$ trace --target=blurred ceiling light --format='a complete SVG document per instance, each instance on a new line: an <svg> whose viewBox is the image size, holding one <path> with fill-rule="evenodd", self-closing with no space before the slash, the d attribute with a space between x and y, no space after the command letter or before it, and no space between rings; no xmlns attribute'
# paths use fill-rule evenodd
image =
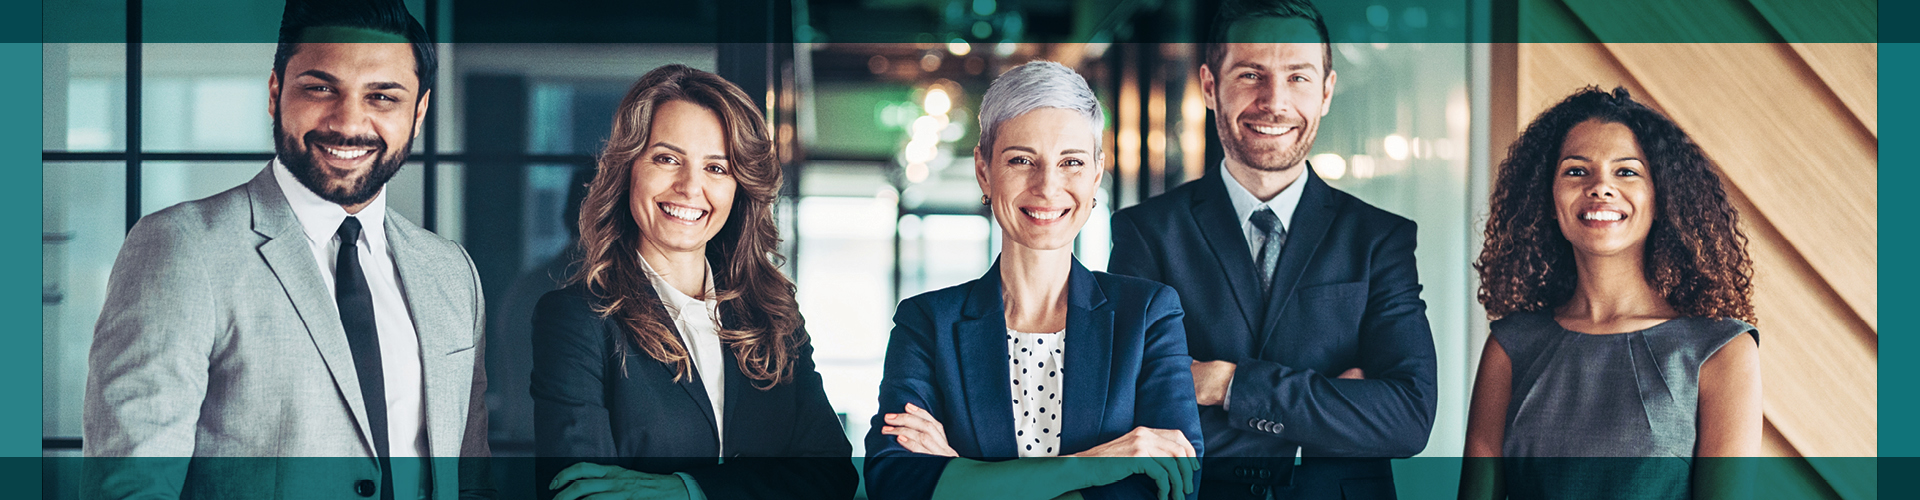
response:
<svg viewBox="0 0 1920 500"><path fill-rule="evenodd" d="M936 115L945 115L951 108L952 103L947 91L939 87L935 87L928 90L923 102L923 106L929 114Z"/></svg>
<svg viewBox="0 0 1920 500"><path fill-rule="evenodd" d="M1386 136L1383 142L1384 150L1389 157L1395 161L1407 159L1409 146L1406 139L1396 134ZM1357 169L1356 170L1356 176L1359 176Z"/></svg>
<svg viewBox="0 0 1920 500"><path fill-rule="evenodd" d="M907 164L904 172L906 179L912 183L918 183L926 181L930 174L930 170L926 164L918 162Z"/></svg>
<svg viewBox="0 0 1920 500"><path fill-rule="evenodd" d="M867 66L871 73L876 74L881 74L887 72L891 65L890 59L882 55L874 55L868 59Z"/></svg>
<svg viewBox="0 0 1920 500"><path fill-rule="evenodd" d="M971 53L971 44L962 39L955 38L947 44L947 50L955 56L965 56Z"/></svg>
<svg viewBox="0 0 1920 500"><path fill-rule="evenodd" d="M994 50L996 55L1003 57L1011 56L1017 51L1018 47L1017 43L1007 42L1003 42L996 44Z"/></svg>
<svg viewBox="0 0 1920 500"><path fill-rule="evenodd" d="M942 61L941 57L936 53L929 52L920 59L919 64L921 69L926 72L933 72L939 69Z"/></svg>
<svg viewBox="0 0 1920 500"><path fill-rule="evenodd" d="M992 35L993 29L991 25L985 21L976 21L971 27L971 33L977 38L987 38Z"/></svg>
<svg viewBox="0 0 1920 500"><path fill-rule="evenodd" d="M1411 139L1409 146L1409 155L1416 158L1425 158L1430 150L1424 142L1420 138L1416 137Z"/></svg>
<svg viewBox="0 0 1920 500"><path fill-rule="evenodd" d="M1338 154L1320 154L1312 157L1311 162L1314 171L1324 178L1330 180L1339 180L1345 175L1347 169L1345 160Z"/></svg>
<svg viewBox="0 0 1920 500"><path fill-rule="evenodd" d="M973 0L972 5L972 10L976 15L985 16L993 14L997 9L997 2L994 0Z"/></svg>
<svg viewBox="0 0 1920 500"><path fill-rule="evenodd" d="M935 157L937 142L933 140L924 140L917 138L908 142L903 152L903 159L910 164L918 164L925 169L925 163Z"/></svg>
<svg viewBox="0 0 1920 500"><path fill-rule="evenodd" d="M1375 170L1375 164L1374 160L1371 156L1363 154L1356 154L1351 159L1351 172L1356 179L1364 179L1373 177Z"/></svg>
<svg viewBox="0 0 1920 500"><path fill-rule="evenodd" d="M1390 20L1389 17L1390 12L1385 6L1379 5L1373 5L1365 8L1365 16L1369 24L1377 28L1387 28Z"/></svg>

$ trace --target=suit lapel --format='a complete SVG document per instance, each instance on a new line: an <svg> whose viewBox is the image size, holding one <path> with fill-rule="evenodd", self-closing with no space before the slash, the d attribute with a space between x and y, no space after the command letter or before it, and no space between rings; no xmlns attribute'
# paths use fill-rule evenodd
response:
<svg viewBox="0 0 1920 500"><path fill-rule="evenodd" d="M965 397L955 408L964 408L973 426L977 449L986 457L1017 457L1014 434L1005 323L998 265L997 261L973 287L963 308L963 320L956 325L956 349L961 370L962 386Z"/></svg>
<svg viewBox="0 0 1920 500"><path fill-rule="evenodd" d="M723 456L724 450L719 449L722 443L720 427L716 424L720 418L727 417L734 413L731 409L725 410L728 415L716 416L713 410L712 401L706 391L703 376L715 376L715 374L701 374L696 367L686 379L675 383L681 387L706 419L710 435L714 436L716 445L715 456ZM681 335L660 299L649 286L643 289L649 295L647 304L659 309L660 317L668 319L663 326L681 342L688 356L692 356L691 349L685 336ZM740 377L736 370L730 368L736 365L732 353L723 347L725 363L722 385L725 394L740 394L740 391L734 388L735 379ZM669 364L661 363L667 377L673 377L675 367ZM734 324L732 316L722 317L722 325ZM694 361L690 357L689 364ZM731 423L730 417L727 422Z"/></svg>
<svg viewBox="0 0 1920 500"><path fill-rule="evenodd" d="M1228 180L1216 170L1202 179L1203 183L1195 193L1191 215L1224 273L1249 332L1259 332L1261 324L1256 322L1264 308L1258 273L1245 236L1224 184Z"/></svg>
<svg viewBox="0 0 1920 500"><path fill-rule="evenodd" d="M417 337L420 350L428 447L433 456L459 456L465 422L456 417L467 408L459 403L459 398L470 390L472 367L460 368L445 354L468 345L472 340L472 318L462 319L450 309L472 301L455 299L458 294L445 288L471 279L446 267L446 260L433 258L422 250L414 232L418 228L399 214L389 210L384 218L385 232L398 276L398 282Z"/></svg>
<svg viewBox="0 0 1920 500"><path fill-rule="evenodd" d="M1309 168L1301 180L1306 182L1278 262L1272 290L1264 307L1264 319L1259 342L1254 353L1263 353L1268 341L1279 328L1281 318L1285 313L1285 305L1289 304L1306 267L1317 251L1335 216L1333 191Z"/></svg>
<svg viewBox="0 0 1920 500"><path fill-rule="evenodd" d="M740 420L735 416L749 410L743 409L754 394L762 393L759 389L752 387L751 381L738 369L738 362L732 351L723 344L724 364L721 370L725 378L723 382L723 394L730 397L723 399L724 428L731 435L738 435L741 430L739 426ZM704 390L700 390L703 409L711 422L714 417L711 411L711 403L706 400ZM726 440L721 440L720 456L727 457Z"/></svg>
<svg viewBox="0 0 1920 500"><path fill-rule="evenodd" d="M351 351L334 300L325 283L300 224L280 189L270 166L248 183L253 231L268 239L258 247L259 253L285 291L313 342L355 421L368 457L376 456L372 435Z"/></svg>
<svg viewBox="0 0 1920 500"><path fill-rule="evenodd" d="M1065 386L1062 393L1061 450L1083 450L1098 445L1108 402L1108 381L1112 352L1114 312L1092 274L1075 260L1069 279L1069 307L1065 337L1062 341L1065 357L1061 371Z"/></svg>

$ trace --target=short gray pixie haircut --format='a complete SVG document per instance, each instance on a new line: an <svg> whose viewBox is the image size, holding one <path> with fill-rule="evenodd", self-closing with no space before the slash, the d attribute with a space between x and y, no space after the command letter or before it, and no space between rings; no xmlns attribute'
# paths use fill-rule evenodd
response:
<svg viewBox="0 0 1920 500"><path fill-rule="evenodd" d="M991 156L999 126L1006 121L1043 107L1058 108L1079 112L1094 128L1096 148L1101 147L1105 118L1104 109L1083 77L1064 65L1049 61L1033 61L1006 71L994 80L983 97L979 115L979 147L982 153Z"/></svg>

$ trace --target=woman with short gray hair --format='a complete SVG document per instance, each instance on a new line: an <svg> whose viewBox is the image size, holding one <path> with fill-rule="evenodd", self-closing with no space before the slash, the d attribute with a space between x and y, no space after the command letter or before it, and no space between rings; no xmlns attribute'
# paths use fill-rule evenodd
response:
<svg viewBox="0 0 1920 500"><path fill-rule="evenodd" d="M1185 498L1193 492L1202 444L1179 299L1173 289L1156 282L1086 270L1072 255L1073 241L1095 206L1104 164L1101 140L1105 112L1083 78L1059 63L1034 61L1005 72L991 84L980 107L980 141L974 152L976 177L1006 242L995 265L978 280L912 297L900 304L889 344L879 398L881 408L866 439L867 493L875 499L1005 497ZM1039 461L1005 459L1056 456L1134 458L1121 460Z"/></svg>

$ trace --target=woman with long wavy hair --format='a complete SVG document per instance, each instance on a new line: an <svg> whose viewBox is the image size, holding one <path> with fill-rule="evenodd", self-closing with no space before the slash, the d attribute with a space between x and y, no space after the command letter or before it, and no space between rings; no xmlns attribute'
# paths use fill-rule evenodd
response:
<svg viewBox="0 0 1920 500"><path fill-rule="evenodd" d="M579 217L582 263L570 286L545 295L536 307L531 392L535 402L537 473L555 499L568 500L607 493L623 498L849 498L857 487L850 446L827 399L794 298L795 287L776 267L778 232L772 215L781 177L763 117L743 90L713 74L674 64L649 72L634 85L622 102Z"/></svg>
<svg viewBox="0 0 1920 500"><path fill-rule="evenodd" d="M1676 123L1617 88L1609 93L1589 86L1536 117L1512 147L1493 188L1484 249L1475 266L1481 277L1479 299L1493 319L1472 395L1461 498L1719 498L1743 495L1748 483L1746 461L1717 459L1758 454L1762 421L1758 343L1751 300L1752 263L1716 166Z"/></svg>

